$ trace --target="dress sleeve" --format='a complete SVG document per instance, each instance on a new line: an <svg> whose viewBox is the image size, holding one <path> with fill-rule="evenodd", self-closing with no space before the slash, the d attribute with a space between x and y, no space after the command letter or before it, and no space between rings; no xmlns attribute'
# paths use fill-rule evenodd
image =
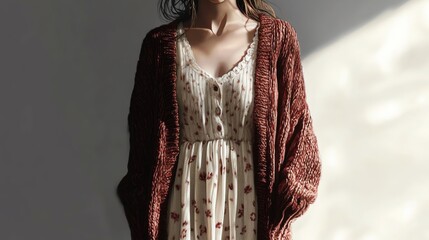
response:
<svg viewBox="0 0 429 240"><path fill-rule="evenodd" d="M321 174L321 162L320 160L317 139L313 130L312 119L306 99L306 93L300 54L300 47L295 29L290 25L288 25L286 39L281 51L279 59L279 82L280 93L282 103L279 103L279 116L286 139L284 142L284 159L277 174L273 191L273 224L275 231L283 232L289 228L290 223L303 214L308 208L310 204L314 202L317 196L317 191Z"/></svg>
<svg viewBox="0 0 429 240"><path fill-rule="evenodd" d="M123 206L126 217L130 228L132 240L140 240L147 239L146 234L148 230L147 221L149 214L149 199L152 187L153 160L156 138L156 121L157 117L154 105L154 88L153 84L155 75L155 62L153 37L148 33L144 38L142 43L134 79L134 83L131 95L128 115L127 118L129 137L129 151L126 175L122 178L117 187L116 192Z"/></svg>

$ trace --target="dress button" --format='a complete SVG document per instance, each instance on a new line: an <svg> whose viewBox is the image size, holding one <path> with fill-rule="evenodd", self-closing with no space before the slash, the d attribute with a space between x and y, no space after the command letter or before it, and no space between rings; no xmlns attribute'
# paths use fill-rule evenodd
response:
<svg viewBox="0 0 429 240"><path fill-rule="evenodd" d="M213 86L214 91L218 91L218 86L216 85Z"/></svg>
<svg viewBox="0 0 429 240"><path fill-rule="evenodd" d="M218 105L215 109L215 113L218 117L220 115L221 111L220 107Z"/></svg>
<svg viewBox="0 0 429 240"><path fill-rule="evenodd" d="M222 129L221 125L217 125L217 130L219 131L223 130Z"/></svg>

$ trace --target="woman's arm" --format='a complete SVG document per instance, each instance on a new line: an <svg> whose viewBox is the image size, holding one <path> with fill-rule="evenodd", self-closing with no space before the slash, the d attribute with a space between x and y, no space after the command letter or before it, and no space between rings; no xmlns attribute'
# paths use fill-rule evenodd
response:
<svg viewBox="0 0 429 240"><path fill-rule="evenodd" d="M128 117L127 118L128 122L129 140L130 147L126 174L117 186L117 193L123 205L125 213L131 232L131 239L136 240L140 240L147 239L146 235L148 230L147 221L149 214L149 198L151 194L152 184L153 163L152 161L156 147L156 110L154 107L154 89L153 84L155 81L155 59L154 52L155 42L150 31L143 40L135 73L134 84L131 95Z"/></svg>
<svg viewBox="0 0 429 240"><path fill-rule="evenodd" d="M285 40L279 58L278 74L279 84L279 99L281 99L281 103L279 103L279 121L283 120L287 122L282 128L286 135L285 146L284 160L281 164L280 171L277 175L273 193L273 211L274 215L272 221L274 231L283 233L289 226L291 222L300 216L306 211L310 204L314 202L317 196L317 191L321 174L321 162L320 160L317 139L313 130L312 120L306 98L306 94L300 52L300 47L295 29L288 23L286 23Z"/></svg>

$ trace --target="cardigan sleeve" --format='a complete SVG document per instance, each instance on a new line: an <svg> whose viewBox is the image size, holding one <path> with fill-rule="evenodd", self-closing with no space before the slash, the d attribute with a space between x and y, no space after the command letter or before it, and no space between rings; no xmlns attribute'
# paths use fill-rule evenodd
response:
<svg viewBox="0 0 429 240"><path fill-rule="evenodd" d="M154 105L154 88L152 84L154 80L155 59L154 54L154 41L149 32L144 38L141 47L135 74L133 87L130 100L129 110L127 118L129 137L129 151L126 175L122 178L117 187L116 192L123 206L125 214L131 233L131 240L140 240L147 239L149 208L149 199L151 192L153 166L152 157L154 153L156 136L155 125L157 117Z"/></svg>
<svg viewBox="0 0 429 240"><path fill-rule="evenodd" d="M273 190L274 195L273 198L274 209L273 224L275 231L285 234L291 222L303 214L308 208L310 204L314 202L317 196L317 191L321 175L321 162L320 160L317 139L313 130L312 119L306 99L306 93L301 60L299 44L296 31L291 25L288 25L285 43L282 47L281 54L279 58L280 68L280 91L282 102L280 105L279 116L283 124L282 128L286 138L284 146L280 147L284 149L284 159L280 167L280 171L277 176L275 186Z"/></svg>

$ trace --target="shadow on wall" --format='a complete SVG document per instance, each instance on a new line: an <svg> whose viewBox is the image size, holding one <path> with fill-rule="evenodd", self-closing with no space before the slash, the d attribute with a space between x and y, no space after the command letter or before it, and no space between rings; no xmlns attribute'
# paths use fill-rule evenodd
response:
<svg viewBox="0 0 429 240"><path fill-rule="evenodd" d="M381 12L396 9L399 5L408 2L405 0L362 0L358 1L350 0L327 0L321 1L305 0L297 1L288 0L284 1L276 1L271 3L275 9L278 16L283 19L290 21L293 26L297 29L298 35L302 48L301 53L304 57L319 48L350 32L351 29L355 29L376 16Z"/></svg>

